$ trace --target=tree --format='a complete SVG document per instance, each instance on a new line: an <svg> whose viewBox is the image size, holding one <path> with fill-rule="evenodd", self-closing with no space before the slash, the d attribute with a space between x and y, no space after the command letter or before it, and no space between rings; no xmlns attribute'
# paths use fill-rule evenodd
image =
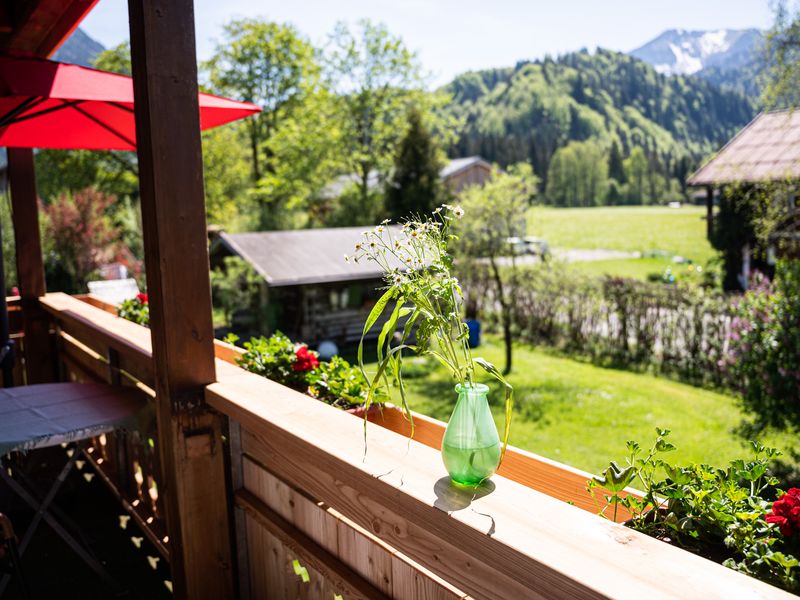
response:
<svg viewBox="0 0 800 600"><path fill-rule="evenodd" d="M212 293L215 306L222 309L227 327L231 326L233 313L240 310L250 310L257 313L258 307L259 291L263 280L255 271L249 263L237 256L224 257L222 266L211 271L211 279Z"/></svg>
<svg viewBox="0 0 800 600"><path fill-rule="evenodd" d="M643 149L640 147L635 147L628 158L624 160L624 168L629 188L629 199L635 203L644 203L646 191L646 185L648 169L648 161Z"/></svg>
<svg viewBox="0 0 800 600"><path fill-rule="evenodd" d="M509 167L508 173L496 169L484 186L471 186L463 192L461 197L464 215L458 226L460 252L467 258L488 260L500 308L505 348L505 375L511 371L513 346L512 329L512 308L514 304L514 291L517 279L517 267L515 258L512 252L509 267L501 269L499 258L508 256L510 248L508 238L525 236L527 225L527 212L538 185L537 179L528 163Z"/></svg>
<svg viewBox="0 0 800 600"><path fill-rule="evenodd" d="M102 265L118 262L128 267L136 275L141 271L141 265L134 257L122 240L122 231L113 224L108 214L110 208L116 201L115 197L91 188L72 194L62 194L49 204L42 207L44 216L46 267L50 276L49 287L57 280L54 288L70 292L82 291L90 278Z"/></svg>
<svg viewBox="0 0 800 600"><path fill-rule="evenodd" d="M316 85L320 71L314 60L314 49L292 26L252 19L237 19L223 26L224 40L216 45L214 56L203 65L213 91L258 105L263 112L247 120L247 125L252 163L252 180L257 183L265 171L272 169L269 163L272 153L267 142L302 102L308 91Z"/></svg>
<svg viewBox="0 0 800 600"><path fill-rule="evenodd" d="M415 215L430 213L439 202L442 195L442 187L440 176L442 165L441 154L430 134L417 107L412 107L408 114L408 129L399 146L392 175L387 187L386 200L388 212L391 218L397 220Z"/></svg>
<svg viewBox="0 0 800 600"><path fill-rule="evenodd" d="M228 230L248 229L256 225L258 208L252 194L251 167L248 156L247 140L242 127L235 123L203 132L202 139L205 191L207 217L208 223L219 225Z"/></svg>
<svg viewBox="0 0 800 600"><path fill-rule="evenodd" d="M616 139L614 139L611 145L608 158L608 176L616 181L620 184L625 184L627 180L624 168L622 154L620 150L619 145Z"/></svg>
<svg viewBox="0 0 800 600"><path fill-rule="evenodd" d="M261 214L260 228L280 228L306 226L318 220L319 199L326 186L345 169L341 144L342 126L335 99L326 88L321 87L307 95L303 103L272 137L269 144L274 154L271 170L263 175L252 195L267 210Z"/></svg>
<svg viewBox="0 0 800 600"><path fill-rule="evenodd" d="M559 206L591 206L601 203L605 198L608 186L608 165L602 149L595 141L588 140L583 142L571 142L566 146L557 150L551 161L547 182L547 199Z"/></svg>
<svg viewBox="0 0 800 600"><path fill-rule="evenodd" d="M129 76L132 76L131 57L129 42L125 41L112 48L103 51L93 60L93 66L99 70L111 72Z"/></svg>
<svg viewBox="0 0 800 600"><path fill-rule="evenodd" d="M341 170L340 119L336 112L336 99L329 93L322 80L317 51L290 26L253 19L232 20L224 29L225 39L217 47L215 54L204 66L214 92L257 104L263 112L238 126L244 131L250 151L252 182L248 191L248 200L255 202L257 219L251 226L260 229L270 229L303 225L295 220L294 210L308 203Z"/></svg>
<svg viewBox="0 0 800 600"><path fill-rule="evenodd" d="M794 107L800 105L800 5L793 12L786 0L779 0L776 4L775 20L773 26L767 34L764 49L764 55L766 64L765 75L766 84L764 88L762 101L770 108L785 107Z"/></svg>
<svg viewBox="0 0 800 600"><path fill-rule="evenodd" d="M407 49L399 37L392 36L384 26L361 20L354 32L343 23L339 23L333 33L327 61L329 81L341 104L343 131L343 153L349 170L357 175L360 198L365 203L370 199L370 181L376 174L380 185L385 182L392 165L398 143L408 127L405 121L408 107L423 96L421 69L417 56Z"/></svg>

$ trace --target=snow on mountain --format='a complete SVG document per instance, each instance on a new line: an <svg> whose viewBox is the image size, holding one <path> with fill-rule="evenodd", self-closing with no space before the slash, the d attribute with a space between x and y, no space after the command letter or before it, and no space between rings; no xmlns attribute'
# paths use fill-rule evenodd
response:
<svg viewBox="0 0 800 600"><path fill-rule="evenodd" d="M679 29L672 29L666 31L646 44L630 52L630 54L653 65L658 72L669 75L676 74L691 74L698 73L708 67L716 67L723 70L736 68L753 61L763 40L763 33L756 29L737 30L723 29L712 31L690 31Z"/></svg>

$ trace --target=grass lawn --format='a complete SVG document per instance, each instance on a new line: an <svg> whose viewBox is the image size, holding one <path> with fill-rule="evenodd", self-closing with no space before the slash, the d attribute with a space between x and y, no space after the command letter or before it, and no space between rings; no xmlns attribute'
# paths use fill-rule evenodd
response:
<svg viewBox="0 0 800 600"><path fill-rule="evenodd" d="M741 413L732 397L649 375L604 368L553 355L530 346L520 345L515 349L515 368L508 380L515 386L517 398L510 442L514 445L591 472L597 472L606 466L609 460L624 458L626 440L637 440L644 446L653 442L656 426L672 430L671 440L679 449L669 457L674 461L701 461L724 467L730 459L747 456L747 451L738 437L730 431L741 419ZM440 368L427 375L409 380L410 404L413 409L445 421L449 418L455 399L452 383L447 374ZM498 340L490 337L475 353L498 365L502 365L502 348ZM503 427L502 392L490 383L493 389L492 404L498 427ZM763 441L781 449L783 439L774 437Z"/></svg>
<svg viewBox="0 0 800 600"><path fill-rule="evenodd" d="M616 250L644 252L658 250L687 257L700 264L704 264L716 254L706 239L705 207L688 206L677 209L662 207L630 207L562 208L538 207L532 210L529 220L529 234L544 237L552 247L579 248L600 248Z"/></svg>

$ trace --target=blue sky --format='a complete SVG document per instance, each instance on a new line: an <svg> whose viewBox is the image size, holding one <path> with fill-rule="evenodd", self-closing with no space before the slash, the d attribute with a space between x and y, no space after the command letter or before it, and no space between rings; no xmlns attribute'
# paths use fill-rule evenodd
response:
<svg viewBox="0 0 800 600"><path fill-rule="evenodd" d="M431 73L434 83L444 83L454 75L467 70L512 65L518 60L539 58L548 53L554 55L584 47L592 49L598 46L623 51L632 50L669 28L710 30L722 28L768 28L772 17L769 0L533 0L273 0L195 0L198 57L205 59L212 53L222 25L233 17L256 16L293 24L314 43L322 44L337 21L355 22L362 17L385 23L393 33L400 35L409 47L417 51L424 66ZM101 0L82 25L90 35L108 47L128 38L127 0Z"/></svg>

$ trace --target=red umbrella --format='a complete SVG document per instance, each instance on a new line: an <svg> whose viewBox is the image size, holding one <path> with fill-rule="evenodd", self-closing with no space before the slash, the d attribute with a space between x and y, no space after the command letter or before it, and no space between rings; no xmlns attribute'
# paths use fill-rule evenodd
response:
<svg viewBox="0 0 800 600"><path fill-rule="evenodd" d="M135 126L133 110L133 82L130 77L38 58L7 57L0 57L0 146L13 147L104 150L135 150ZM258 106L201 93L199 99L201 129L212 128L260 112Z"/></svg>

